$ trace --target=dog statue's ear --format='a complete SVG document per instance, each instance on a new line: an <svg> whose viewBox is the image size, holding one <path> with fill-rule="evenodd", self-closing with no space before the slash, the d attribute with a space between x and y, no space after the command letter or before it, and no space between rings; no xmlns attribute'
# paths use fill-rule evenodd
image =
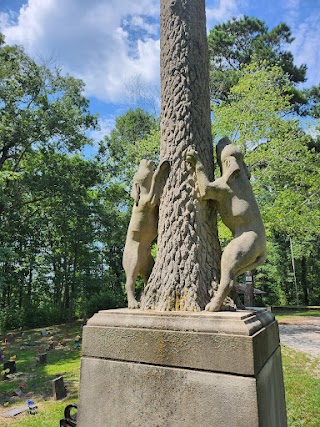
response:
<svg viewBox="0 0 320 427"><path fill-rule="evenodd" d="M150 201L152 205L157 205L160 203L160 199L163 191L164 186L168 177L170 169L170 162L167 160L165 160L160 163L153 176L152 181L150 192Z"/></svg>
<svg viewBox="0 0 320 427"><path fill-rule="evenodd" d="M141 190L140 185L138 182L134 182L132 186L131 192L131 196L134 200L136 206L138 206L139 203Z"/></svg>

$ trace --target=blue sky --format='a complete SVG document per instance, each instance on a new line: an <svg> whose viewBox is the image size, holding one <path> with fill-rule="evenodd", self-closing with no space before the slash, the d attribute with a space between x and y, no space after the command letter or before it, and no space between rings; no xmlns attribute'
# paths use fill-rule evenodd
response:
<svg viewBox="0 0 320 427"><path fill-rule="evenodd" d="M113 127L115 117L125 112L129 107L146 106L153 108L159 108L159 0L0 0L0 31L5 34L7 43L23 45L26 51L35 59L51 61L65 71L84 80L86 84L86 94L90 99L92 112L98 112L100 116L101 131L94 136L99 138ZM291 28L295 40L290 47L297 65L304 63L308 66L308 85L320 83L320 0L206 0L208 30L219 22L223 22L234 16L238 17L244 14L262 19L271 28L281 22L286 22ZM144 100L140 96L140 92L144 95Z"/></svg>

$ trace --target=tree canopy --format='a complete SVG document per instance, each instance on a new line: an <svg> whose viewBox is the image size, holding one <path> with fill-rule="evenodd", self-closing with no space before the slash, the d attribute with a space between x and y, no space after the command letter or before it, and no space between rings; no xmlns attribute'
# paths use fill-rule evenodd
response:
<svg viewBox="0 0 320 427"><path fill-rule="evenodd" d="M282 23L270 30L264 22L256 18L245 16L240 18L234 18L222 24L218 24L210 31L208 39L211 65L211 96L214 103L221 101L227 101L229 96L231 87L235 85L240 77L239 72L242 68L250 63L254 57L256 62L266 62L270 65L278 65L288 77L290 84L290 91L293 95L291 101L298 106L304 105L307 101L302 92L297 89L297 84L306 81L306 65L296 66L294 63L294 58L292 54L289 50L285 50L284 46L290 45L294 39L288 24Z"/></svg>
<svg viewBox="0 0 320 427"><path fill-rule="evenodd" d="M266 265L259 270L267 272L261 275L260 285L272 295L271 301L280 303L296 300L289 285L292 281L291 250L293 241L295 259L299 261L297 269L298 274L302 274L299 266L304 264L302 282L306 286L307 267L306 262L310 265L318 253L319 227L320 219L319 188L320 176L319 155L309 142L313 141L309 133L308 124L293 112L290 100L291 94L284 89L290 86L290 80L279 66L254 61L240 70L238 83L230 88L228 101L213 106L213 131L217 138L228 134L235 144L239 144L246 156L246 161L251 170L253 187L261 209L267 230L270 256ZM310 297L317 301L317 293L310 293ZM281 256L288 261L280 263Z"/></svg>
<svg viewBox="0 0 320 427"><path fill-rule="evenodd" d="M157 163L159 155L160 144L159 125L159 120L153 115L139 108L135 110L130 109L124 114L116 118L115 123L115 127L111 130L110 136L106 135L104 139L100 144L99 154L99 158L104 160L109 174L130 187L132 178L139 164L140 160L144 158L152 160Z"/></svg>
<svg viewBox="0 0 320 427"><path fill-rule="evenodd" d="M43 325L93 314L96 310L125 305L123 286L125 281L122 266L122 253L130 214L129 190L130 182L136 167L142 157L157 159L159 148L158 119L141 109L131 110L116 119L116 127L89 159L85 152L91 141L89 132L98 126L97 116L91 113L89 102L83 95L84 83L45 64L38 64L18 46L7 46L1 37L0 54L0 307L0 329L11 327Z"/></svg>
<svg viewBox="0 0 320 427"><path fill-rule="evenodd" d="M87 132L97 127L97 116L90 112L89 103L83 94L84 83L45 64L39 65L18 46L7 46L1 36L0 55L0 308L0 328L50 323L70 319L77 315L92 313L98 309L123 303L121 260L122 242L125 238L126 213L118 209L121 189L106 186L102 168L97 159L84 157L83 150L91 142Z"/></svg>

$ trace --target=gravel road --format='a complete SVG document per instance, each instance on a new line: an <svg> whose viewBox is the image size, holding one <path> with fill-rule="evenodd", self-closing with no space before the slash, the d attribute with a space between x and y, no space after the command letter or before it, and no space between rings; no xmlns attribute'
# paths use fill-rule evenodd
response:
<svg viewBox="0 0 320 427"><path fill-rule="evenodd" d="M316 317L299 317L295 318L283 320L279 320L280 339L281 343L291 348L308 354L314 357L320 357L320 318Z"/></svg>

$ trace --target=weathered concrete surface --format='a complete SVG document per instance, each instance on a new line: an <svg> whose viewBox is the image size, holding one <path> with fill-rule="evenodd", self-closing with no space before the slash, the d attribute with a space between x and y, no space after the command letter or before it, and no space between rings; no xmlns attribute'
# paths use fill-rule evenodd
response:
<svg viewBox="0 0 320 427"><path fill-rule="evenodd" d="M254 427L258 426L258 419L257 400L255 394L255 380L252 378L179 369L132 363L120 362L99 359L83 358L82 363L82 380L86 385L85 389L81 391L79 411L79 427L93 426L98 427L143 427L207 427L217 426ZM248 422L248 414L252 421Z"/></svg>
<svg viewBox="0 0 320 427"><path fill-rule="evenodd" d="M90 319L84 330L78 420L78 426L113 427L199 427L225 426L244 427L286 427L286 418L278 330L272 314L268 312L191 313L147 312L132 310L111 310L101 312ZM219 332L220 325L224 332ZM237 333L232 333L233 327Z"/></svg>
<svg viewBox="0 0 320 427"><path fill-rule="evenodd" d="M268 360L264 367L259 374L257 378L257 390L259 418L259 427L287 426L287 420L285 406L285 401L284 397L285 393L283 381L283 377L281 359L281 351L279 346L275 353Z"/></svg>
<svg viewBox="0 0 320 427"><path fill-rule="evenodd" d="M104 311L97 314L88 323L88 327L84 328L83 343L83 356L104 358L165 366L179 367L245 375L257 375L264 365L266 360L279 347L279 337L277 325L271 313L266 311L257 315L250 312L228 312L211 315L204 312L198 313L184 313L179 316L165 312L159 313L150 312L145 314L132 310L121 310L121 317L115 309L110 312Z"/></svg>
<svg viewBox="0 0 320 427"><path fill-rule="evenodd" d="M274 321L274 317L273 313L262 308L249 308L251 309L234 312L227 311L215 313L197 312L177 312L173 311L169 312L159 312L151 310L135 311L137 310L124 309L102 310L95 314L87 323L88 326L99 326L154 329L202 332L217 332L235 335L246 335L250 336L261 329Z"/></svg>

